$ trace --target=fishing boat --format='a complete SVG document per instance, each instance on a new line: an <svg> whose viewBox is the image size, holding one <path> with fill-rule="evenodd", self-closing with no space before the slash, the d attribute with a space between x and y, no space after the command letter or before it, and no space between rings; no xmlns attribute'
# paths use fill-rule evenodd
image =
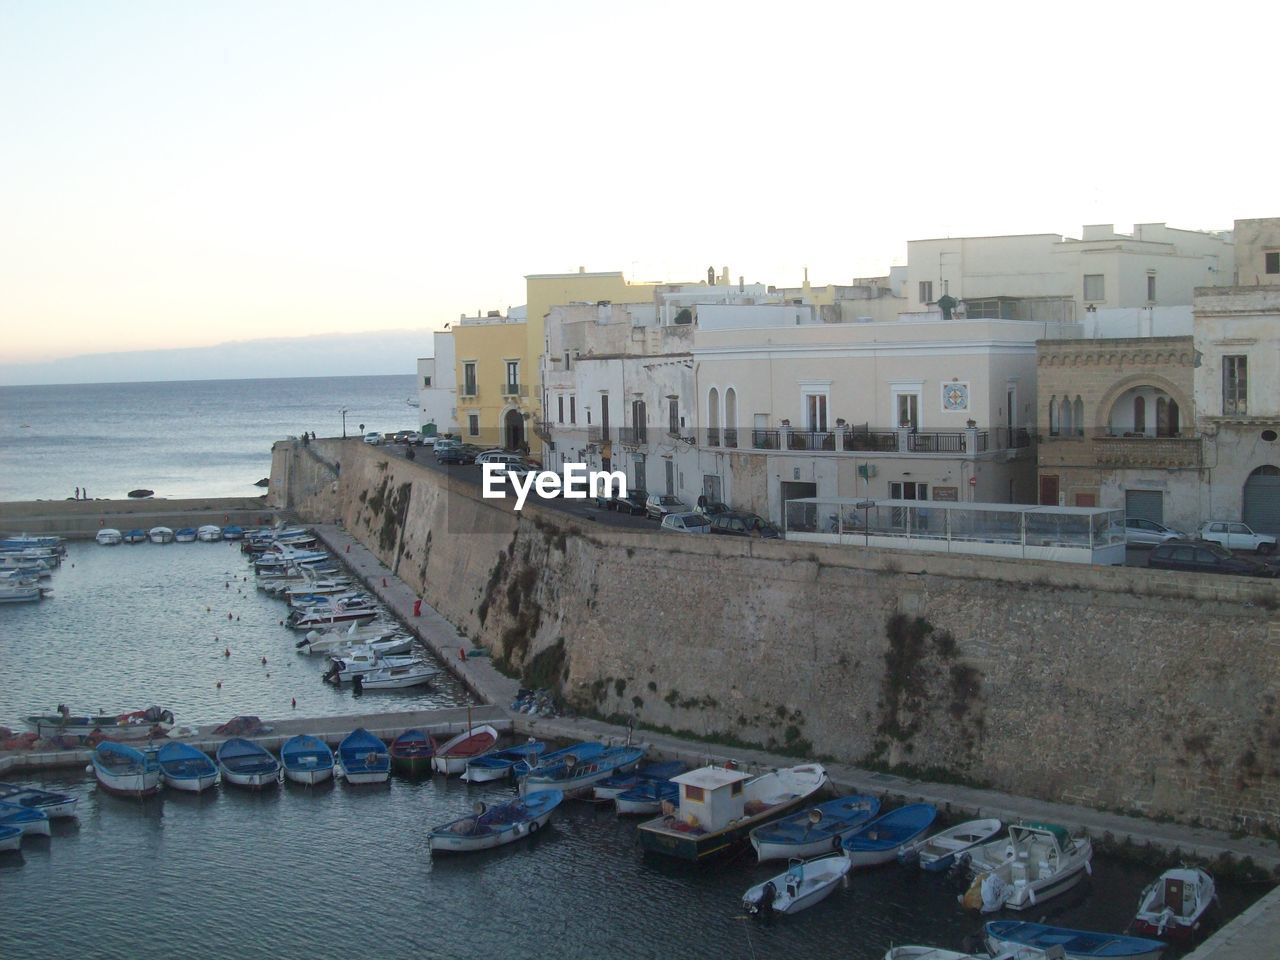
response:
<svg viewBox="0 0 1280 960"><path fill-rule="evenodd" d="M0 782L0 800L43 811L51 819L75 818L78 796L28 787L13 783Z"/></svg>
<svg viewBox="0 0 1280 960"><path fill-rule="evenodd" d="M687 766L679 761L653 761L639 764L629 772L613 774L593 785L593 798L598 801L607 801L614 800L623 793L637 788L649 781L666 781L688 770Z"/></svg>
<svg viewBox="0 0 1280 960"><path fill-rule="evenodd" d="M554 751L541 753L532 764L527 760L518 761L512 768L512 774L515 779L519 780L528 775L533 766L542 766L555 763L571 755L581 760L597 756L606 749L605 744L594 741L583 741Z"/></svg>
<svg viewBox="0 0 1280 960"><path fill-rule="evenodd" d="M207 754L191 745L179 742L170 742L161 747L156 756L165 785L184 792L198 793L215 785L221 780L217 766Z"/></svg>
<svg viewBox="0 0 1280 960"><path fill-rule="evenodd" d="M133 528L124 533L123 539L126 544L134 544L147 542L149 538L146 530L138 528Z"/></svg>
<svg viewBox="0 0 1280 960"><path fill-rule="evenodd" d="M442 743L434 741L435 747L432 765L434 771L448 775L460 774L465 770L469 761L491 751L494 747L498 738L498 732L493 726L486 725L477 727L471 727Z"/></svg>
<svg viewBox="0 0 1280 960"><path fill-rule="evenodd" d="M775 859L811 858L827 852L842 850L843 839L865 824L879 812L880 800L866 795L853 794L824 802L808 809L751 830L750 840L760 862Z"/></svg>
<svg viewBox="0 0 1280 960"><path fill-rule="evenodd" d="M961 858L966 859L972 849L993 839L1004 827L998 818L984 818L964 822L904 847L899 851L898 860L905 864L916 864L923 870L934 872L949 870Z"/></svg>
<svg viewBox="0 0 1280 960"><path fill-rule="evenodd" d="M1216 889L1212 877L1202 869L1183 866L1167 870L1143 891L1133 926L1136 932L1177 941L1189 941L1203 930L1207 914L1216 899Z"/></svg>
<svg viewBox="0 0 1280 960"><path fill-rule="evenodd" d="M100 545L109 546L120 545L123 541L123 536L120 530L113 528L102 528L95 534L95 542Z"/></svg>
<svg viewBox="0 0 1280 960"><path fill-rule="evenodd" d="M222 527L222 536L224 540L238 541L242 539L244 535L244 531L242 527L236 524L232 524Z"/></svg>
<svg viewBox="0 0 1280 960"><path fill-rule="evenodd" d="M787 871L748 889L742 899L743 908L753 917L771 913L794 914L826 898L851 868L849 860L840 854L807 861L797 858L790 861Z"/></svg>
<svg viewBox="0 0 1280 960"><path fill-rule="evenodd" d="M663 802L675 805L679 797L679 785L670 780L644 780L632 788L619 793L614 799L615 809L618 814L628 816L647 815L651 816L660 812Z"/></svg>
<svg viewBox="0 0 1280 960"><path fill-rule="evenodd" d="M920 838L935 820L938 811L934 805L921 803L903 806L866 823L845 837L842 844L845 855L854 867L872 866L886 863L895 859L900 848Z"/></svg>
<svg viewBox="0 0 1280 960"><path fill-rule="evenodd" d="M364 728L357 728L341 741L337 752L338 764L342 774L350 784L366 784L386 782L389 778L391 762L386 744Z"/></svg>
<svg viewBox="0 0 1280 960"><path fill-rule="evenodd" d="M137 740L165 734L174 727L174 715L168 710L153 706L141 711L131 711L116 715L74 716L64 707L54 714L36 715L25 718L26 727L44 738L67 735L85 737L95 733L103 737L114 740Z"/></svg>
<svg viewBox="0 0 1280 960"><path fill-rule="evenodd" d="M519 782L520 793L527 796L540 790L553 789L560 790L568 798L591 796L594 784L616 772L625 771L635 765L644 755L644 749L639 747L620 746L607 748L597 756L584 761L571 755L554 764L540 764Z"/></svg>
<svg viewBox="0 0 1280 960"><path fill-rule="evenodd" d="M537 762L537 758L545 751L546 743L531 738L525 743L469 759L460 779L471 783L495 781L509 778L516 764L525 761Z"/></svg>
<svg viewBox="0 0 1280 960"><path fill-rule="evenodd" d="M681 788L678 807L638 826L638 835L642 849L690 861L704 861L732 851L746 841L751 830L801 806L827 784L827 773L820 764L810 763L753 776L733 765L703 767L672 778Z"/></svg>
<svg viewBox="0 0 1280 960"><path fill-rule="evenodd" d="M347 655L330 656L330 667L323 676L326 681L339 684L352 681L355 676L362 676L376 670L389 667L403 667L425 662L414 656L384 656L369 650L357 649Z"/></svg>
<svg viewBox="0 0 1280 960"><path fill-rule="evenodd" d="M23 832L19 827L11 826L0 824L0 852L11 851L16 851L20 849Z"/></svg>
<svg viewBox="0 0 1280 960"><path fill-rule="evenodd" d="M34 583L10 583L0 584L0 603L15 603L39 601L47 595L48 591Z"/></svg>
<svg viewBox="0 0 1280 960"><path fill-rule="evenodd" d="M441 672L427 665L424 661L414 661L408 664L396 666L383 666L358 675L362 688L367 691L410 688L427 684Z"/></svg>
<svg viewBox="0 0 1280 960"><path fill-rule="evenodd" d="M393 770L406 776L415 777L431 773L431 760L434 754L434 743L422 730L406 730L394 739L389 749Z"/></svg>
<svg viewBox="0 0 1280 960"><path fill-rule="evenodd" d="M197 538L197 529L190 527L180 528L174 532L174 542L185 543L195 542Z"/></svg>
<svg viewBox="0 0 1280 960"><path fill-rule="evenodd" d="M226 783L257 790L270 787L280 782L282 767L280 762L263 747L249 740L237 737L225 741L217 748L216 757L218 766Z"/></svg>
<svg viewBox="0 0 1280 960"><path fill-rule="evenodd" d="M478 802L475 814L455 820L432 829L429 833L429 848L432 853L465 852L487 849L507 844L537 832L548 823L553 812L563 799L563 794L556 790L546 790L490 807Z"/></svg>
<svg viewBox="0 0 1280 960"><path fill-rule="evenodd" d="M968 891L959 898L964 907L988 913L1007 907L1017 910L1025 909L1074 887L1091 869L1092 844L1087 836L1072 838L1065 827L1054 824L1029 822L1009 826L1008 837L972 848L971 867L975 877Z"/></svg>
<svg viewBox="0 0 1280 960"><path fill-rule="evenodd" d="M172 542L175 536L174 531L170 528L163 526L157 526L152 528L148 532L148 538L152 543L159 544L166 544Z"/></svg>
<svg viewBox="0 0 1280 960"><path fill-rule="evenodd" d="M158 793L161 787L162 776L154 751L141 751L123 743L104 741L95 748L92 758L93 771L98 782L107 792L123 796L140 797L150 796Z"/></svg>
<svg viewBox="0 0 1280 960"><path fill-rule="evenodd" d="M1123 958L1127 960L1157 960L1166 946L1162 941L1102 932L1084 931L1013 920L999 920L985 923L985 933L988 949L994 955L1014 953L1019 949L1030 947L1047 953L1057 946L1067 960L1093 960L1097 958Z"/></svg>
<svg viewBox="0 0 1280 960"><path fill-rule="evenodd" d="M216 525L210 524L206 524L197 528L196 534L199 541L204 542L217 542L223 539L223 533L221 528Z"/></svg>
<svg viewBox="0 0 1280 960"><path fill-rule="evenodd" d="M883 960L1045 960L1044 954L1040 951L1026 950L1012 956L1006 954L993 959L985 950L981 953L977 954L924 945L903 945L889 948Z"/></svg>
<svg viewBox="0 0 1280 960"><path fill-rule="evenodd" d="M368 652L383 657L408 654L412 649L413 637L407 634L397 633L394 629L380 630L380 639L361 640L353 641L338 638L312 643L304 639L295 648L298 653L306 655L318 655L348 657L360 652Z"/></svg>
<svg viewBox="0 0 1280 960"><path fill-rule="evenodd" d="M334 756L332 751L324 741L312 735L297 735L285 740L280 749L280 755L285 777L292 782L307 785L315 785L330 779L334 774Z"/></svg>
<svg viewBox="0 0 1280 960"><path fill-rule="evenodd" d="M24 836L34 835L50 836L51 832L49 818L43 810L5 801L0 801L0 825L15 827L19 828Z"/></svg>

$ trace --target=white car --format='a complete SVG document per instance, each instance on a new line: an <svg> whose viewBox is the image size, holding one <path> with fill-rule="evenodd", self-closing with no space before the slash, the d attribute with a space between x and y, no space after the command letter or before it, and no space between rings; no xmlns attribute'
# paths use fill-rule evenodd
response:
<svg viewBox="0 0 1280 960"><path fill-rule="evenodd" d="M365 434L363 438L364 442L371 445L380 445L382 442L382 435L374 430Z"/></svg>
<svg viewBox="0 0 1280 960"><path fill-rule="evenodd" d="M525 463L523 455L503 450L489 450L477 455L475 463L479 464L490 463L517 464L521 464Z"/></svg>
<svg viewBox="0 0 1280 960"><path fill-rule="evenodd" d="M1199 532L1199 539L1217 543L1229 550L1253 550L1260 554L1269 554L1275 551L1277 538L1272 535L1254 532L1248 525L1240 522L1218 521L1209 521L1202 525Z"/></svg>
<svg viewBox="0 0 1280 960"><path fill-rule="evenodd" d="M692 533L711 534L711 521L703 514L689 512L687 513L673 513L665 515L662 519L660 529L685 533Z"/></svg>
<svg viewBox="0 0 1280 960"><path fill-rule="evenodd" d="M1188 539L1185 533L1152 520L1142 518L1126 517L1124 533L1126 544L1133 546L1154 546L1172 540L1181 540Z"/></svg>

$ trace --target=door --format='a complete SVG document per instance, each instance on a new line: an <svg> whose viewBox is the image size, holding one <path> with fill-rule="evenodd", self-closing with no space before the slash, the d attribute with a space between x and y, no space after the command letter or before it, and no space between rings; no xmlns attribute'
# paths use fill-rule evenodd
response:
<svg viewBox="0 0 1280 960"><path fill-rule="evenodd" d="M1126 493L1126 517L1146 519L1163 524L1163 491L1129 490Z"/></svg>
<svg viewBox="0 0 1280 960"><path fill-rule="evenodd" d="M798 504L788 507L788 501L816 497L817 493L817 484L812 482L781 481L780 486L783 518L788 529L794 529L809 532L828 532L825 526L820 528L817 522L817 504Z"/></svg>
<svg viewBox="0 0 1280 960"><path fill-rule="evenodd" d="M1042 475L1039 479L1039 505L1059 506L1059 477L1055 475Z"/></svg>
<svg viewBox="0 0 1280 960"><path fill-rule="evenodd" d="M523 418L519 411L512 409L507 411L504 420L506 448L510 450L520 450L524 448L525 439Z"/></svg>
<svg viewBox="0 0 1280 960"><path fill-rule="evenodd" d="M1273 466L1263 466L1254 471L1249 477L1244 487L1242 505L1242 520L1256 532L1275 534L1280 534L1280 468Z"/></svg>
<svg viewBox="0 0 1280 960"><path fill-rule="evenodd" d="M665 493L669 495L674 495L675 491L675 473L674 462L670 460L665 460L665 482L666 488Z"/></svg>
<svg viewBox="0 0 1280 960"><path fill-rule="evenodd" d="M717 475L704 475L702 489L702 494L707 498L708 502L717 503L723 502L722 497L722 491L721 478Z"/></svg>

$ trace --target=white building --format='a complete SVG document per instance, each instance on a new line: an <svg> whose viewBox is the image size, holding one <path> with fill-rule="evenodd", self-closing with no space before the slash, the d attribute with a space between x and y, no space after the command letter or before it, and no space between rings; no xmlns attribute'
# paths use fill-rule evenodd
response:
<svg viewBox="0 0 1280 960"><path fill-rule="evenodd" d="M433 334L434 357L418 359L419 395L421 430L424 435L458 434L454 339L451 331L438 331Z"/></svg>

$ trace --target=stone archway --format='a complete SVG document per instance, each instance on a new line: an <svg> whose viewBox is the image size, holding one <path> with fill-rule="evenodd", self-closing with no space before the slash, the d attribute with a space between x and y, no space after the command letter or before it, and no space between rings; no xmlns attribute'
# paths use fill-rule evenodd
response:
<svg viewBox="0 0 1280 960"><path fill-rule="evenodd" d="M1242 520L1257 532L1280 534L1280 469L1273 465L1264 465L1252 471L1243 487L1242 504Z"/></svg>
<svg viewBox="0 0 1280 960"><path fill-rule="evenodd" d="M1177 405L1180 426L1184 427L1194 423L1193 407L1185 391L1163 376L1143 372L1124 377L1112 384L1100 398L1090 418L1094 421L1094 428L1100 436L1107 432L1113 409L1117 401L1127 392L1137 387L1148 386L1164 393ZM1154 410L1148 416L1148 420L1153 420Z"/></svg>
<svg viewBox="0 0 1280 960"><path fill-rule="evenodd" d="M505 413L503 420L503 446L509 450L522 450L525 445L525 430L523 417L518 409L512 408Z"/></svg>

